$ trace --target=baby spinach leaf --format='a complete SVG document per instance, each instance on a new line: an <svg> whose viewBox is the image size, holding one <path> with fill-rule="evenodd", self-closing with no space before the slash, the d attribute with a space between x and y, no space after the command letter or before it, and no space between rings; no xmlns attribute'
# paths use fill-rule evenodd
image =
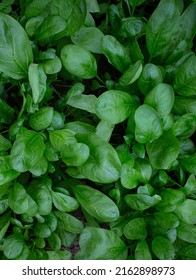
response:
<svg viewBox="0 0 196 280"><path fill-rule="evenodd" d="M33 130L39 131L45 129L49 127L52 121L54 113L54 111L52 107L43 107L38 110L40 111L34 112L36 113L30 115L29 122L29 124Z"/></svg>
<svg viewBox="0 0 196 280"><path fill-rule="evenodd" d="M101 47L104 54L107 58L109 63L110 63L117 69L121 72L124 72L128 67L130 63L130 60L127 54L125 49L118 40L114 37L110 35L106 35L102 38L101 43Z"/></svg>
<svg viewBox="0 0 196 280"><path fill-rule="evenodd" d="M82 134L77 136L78 141L85 144L89 147L90 151L90 155L87 161L82 165L78 167L79 172L85 177L95 182L108 183L116 181L120 176L121 164L117 154L114 148L110 144L99 137L95 134L91 134L83 135Z"/></svg>
<svg viewBox="0 0 196 280"><path fill-rule="evenodd" d="M86 79L90 79L96 76L97 76L97 63L94 56L87 50L81 47L74 45L69 44L69 45L64 46L61 51L61 58L63 66L72 74L80 78Z"/></svg>
<svg viewBox="0 0 196 280"><path fill-rule="evenodd" d="M141 74L138 80L138 85L141 92L145 95L157 85L163 81L163 76L162 72L160 68L154 64L150 63L149 63L144 66Z"/></svg>
<svg viewBox="0 0 196 280"><path fill-rule="evenodd" d="M147 95L144 101L145 104L147 104L155 109L160 116L160 117L164 117L164 116L169 114L170 113L174 103L174 92L171 86L167 84L161 83L160 83L154 87Z"/></svg>
<svg viewBox="0 0 196 280"><path fill-rule="evenodd" d="M9 150L12 146L11 142L6 138L0 134L0 152Z"/></svg>
<svg viewBox="0 0 196 280"><path fill-rule="evenodd" d="M10 208L12 209L14 213L18 214L22 214L27 212L28 208L28 196L25 189L24 188L21 184L17 183L12 187L12 188L9 194L8 200Z"/></svg>
<svg viewBox="0 0 196 280"><path fill-rule="evenodd" d="M19 176L19 172L16 171L12 169L11 163L10 156L0 156L0 186L4 186L3 185L12 181Z"/></svg>
<svg viewBox="0 0 196 280"><path fill-rule="evenodd" d="M63 224L65 230L71 233L78 234L80 234L82 231L84 227L82 222L78 219L71 215L70 214L56 211L55 214L57 217L57 218L61 220Z"/></svg>
<svg viewBox="0 0 196 280"><path fill-rule="evenodd" d="M194 133L196 129L196 116L192 114L184 114L184 115L179 118L178 118L173 127L173 131L175 136L185 138L191 137Z"/></svg>
<svg viewBox="0 0 196 280"><path fill-rule="evenodd" d="M170 260L174 259L175 255L175 250L172 244L169 240L164 237L160 236L158 236L154 238L152 242L152 250L155 255L161 260Z"/></svg>
<svg viewBox="0 0 196 280"><path fill-rule="evenodd" d="M146 229L145 222L144 218L136 218L132 220L125 226L124 230L124 234L126 237L127 238L132 240L139 239L145 239L147 235L147 231Z"/></svg>
<svg viewBox="0 0 196 280"><path fill-rule="evenodd" d="M178 34L178 27L180 15L180 11L179 8L174 0L161 0L158 6L153 13L149 19L147 24L146 33L146 39L147 47L151 57L156 57L160 55L170 43Z"/></svg>
<svg viewBox="0 0 196 280"><path fill-rule="evenodd" d="M5 240L3 244L3 251L5 256L9 259L14 259L20 255L22 251L25 244L23 239L22 234L18 233L14 233L14 234L9 235Z"/></svg>
<svg viewBox="0 0 196 280"><path fill-rule="evenodd" d="M155 205L161 201L161 197L158 195L151 196L142 194L129 194L125 196L125 200L129 207L135 210L137 210L142 211L147 209Z"/></svg>
<svg viewBox="0 0 196 280"><path fill-rule="evenodd" d="M150 143L159 138L161 135L163 131L162 123L158 114L152 107L146 104L141 105L138 109L136 109L134 117L136 126L135 129L135 136L136 140L140 143Z"/></svg>
<svg viewBox="0 0 196 280"><path fill-rule="evenodd" d="M152 260L152 256L151 255L150 250L146 241L144 240L138 242L135 250L135 259L138 260Z"/></svg>
<svg viewBox="0 0 196 280"><path fill-rule="evenodd" d="M119 217L119 211L116 205L109 197L105 195L101 192L85 185L78 185L73 188L73 191L78 201L87 213L95 218L99 221L104 222L111 222L115 220Z"/></svg>
<svg viewBox="0 0 196 280"><path fill-rule="evenodd" d="M91 113L95 113L95 105L97 100L96 96L91 94L89 95L82 94L78 94L70 97L66 103L66 104L76 108L81 109L87 111Z"/></svg>
<svg viewBox="0 0 196 280"><path fill-rule="evenodd" d="M116 124L122 122L126 119L128 118L131 113L135 108L135 99L126 92L121 91L117 90L108 90L101 94L96 101L95 110L96 113L99 118L104 120L112 124Z"/></svg>
<svg viewBox="0 0 196 280"><path fill-rule="evenodd" d="M174 88L177 93L184 96L190 96L195 95L196 89L196 57L194 56L190 56L190 58L189 58L182 63L177 70L175 77L174 84Z"/></svg>
<svg viewBox="0 0 196 280"><path fill-rule="evenodd" d="M61 60L56 56L52 59L49 59L42 62L41 65L45 73L50 75L58 73L61 70L62 66Z"/></svg>
<svg viewBox="0 0 196 280"><path fill-rule="evenodd" d="M37 223L34 228L35 235L39 238L47 238L51 235L51 231L47 224L43 223Z"/></svg>
<svg viewBox="0 0 196 280"><path fill-rule="evenodd" d="M102 53L101 44L101 39L103 38L104 34L98 28L94 27L83 27L71 37L73 43L90 51L91 52L100 54Z"/></svg>
<svg viewBox="0 0 196 280"><path fill-rule="evenodd" d="M79 166L83 164L88 160L90 153L89 147L85 144L81 143L76 143L74 144L64 145L63 149L61 151L61 157L64 163L68 166Z"/></svg>
<svg viewBox="0 0 196 280"><path fill-rule="evenodd" d="M122 37L128 38L132 38L137 36L137 37L141 36L144 33L145 29L145 25L146 27L144 20L141 19L143 18L135 17L127 17L122 19L120 28L119 33Z"/></svg>
<svg viewBox="0 0 196 280"><path fill-rule="evenodd" d="M47 162L44 157L43 154L44 154L45 146L42 136L38 133L34 131L28 130L18 135L18 136L12 147L11 152L11 164L13 169L19 172L24 172L28 170L34 174L36 175L40 175L46 172L47 168Z"/></svg>
<svg viewBox="0 0 196 280"><path fill-rule="evenodd" d="M164 133L158 139L153 142L146 145L146 147L150 162L154 168L159 169L169 169L172 164L176 159L177 158L180 151L180 147L179 143L177 139L174 135L171 130L167 130L169 131L164 131Z"/></svg>
<svg viewBox="0 0 196 280"><path fill-rule="evenodd" d="M196 115L196 102L194 97L188 96L190 97L176 96L175 99L174 103L173 112L178 115L182 115L187 113L191 113L195 115Z"/></svg>
<svg viewBox="0 0 196 280"><path fill-rule="evenodd" d="M168 230L170 229L177 228L179 225L179 220L176 215L175 215L172 213L156 212L155 214L155 218L158 223L159 226ZM162 203L161 201L160 203Z"/></svg>
<svg viewBox="0 0 196 280"><path fill-rule="evenodd" d="M44 97L46 90L46 84L47 76L46 76L42 67L43 66L33 63L31 64L30 64L28 72L29 82L32 90L33 102L35 103L39 103Z"/></svg>
<svg viewBox="0 0 196 280"><path fill-rule="evenodd" d="M63 130L59 130L49 131L49 138L52 145L57 151L59 151L63 150L64 146L64 145L73 144L77 142L76 138L74 137L75 133L74 131L67 129L61 129Z"/></svg>
<svg viewBox="0 0 196 280"><path fill-rule="evenodd" d="M187 156L181 159L180 162L181 164L187 172L189 172L195 175L196 175L196 156L194 153L193 155Z"/></svg>
<svg viewBox="0 0 196 280"><path fill-rule="evenodd" d="M10 219L11 217L10 212L6 212L6 213L0 216L0 241L2 240L7 231L10 224Z"/></svg>
<svg viewBox="0 0 196 280"><path fill-rule="evenodd" d="M72 197L69 196L58 192L54 192L53 190L52 195L52 197L53 203L58 210L64 212L70 212L76 210L79 206L77 200Z"/></svg>
<svg viewBox="0 0 196 280"><path fill-rule="evenodd" d="M62 250L58 250L56 251L47 251L47 253L49 260L70 260L72 255L71 256L71 252L65 250L61 251Z"/></svg>
<svg viewBox="0 0 196 280"><path fill-rule="evenodd" d="M196 205L195 200L191 199L186 199L182 204L178 205L175 211L175 213L181 221L182 221L188 224L196 224Z"/></svg>
<svg viewBox="0 0 196 280"><path fill-rule="evenodd" d="M134 83L139 77L142 71L142 63L140 60L138 61L134 64L129 66L130 67L126 70L125 70L123 74L119 80L120 85L128 85Z"/></svg>
<svg viewBox="0 0 196 280"><path fill-rule="evenodd" d="M187 242L192 243L196 243L196 226L194 225L184 223L180 225L177 229L177 234L179 238Z"/></svg>
<svg viewBox="0 0 196 280"><path fill-rule="evenodd" d="M80 236L79 243L81 250L76 254L75 259L94 260L121 260L126 259L127 255L127 249L124 242L118 237L119 236L112 231L111 231L104 229L98 228L89 227L85 228Z"/></svg>
<svg viewBox="0 0 196 280"><path fill-rule="evenodd" d="M19 23L14 18L0 12L0 68L0 72L4 73L10 77L18 80L27 77L28 67L32 63L33 59L33 54L31 45L27 35L25 31Z"/></svg>
<svg viewBox="0 0 196 280"><path fill-rule="evenodd" d="M13 118L14 109L9 106L6 102L6 101L1 98L0 99L0 123L5 123L10 124L12 122Z"/></svg>
<svg viewBox="0 0 196 280"><path fill-rule="evenodd" d="M137 187L139 183L143 182L143 179L140 173L137 169L133 168L132 164L129 163L131 162L126 162L128 163L123 164L121 172L121 174L120 178L122 186L128 189L132 189Z"/></svg>

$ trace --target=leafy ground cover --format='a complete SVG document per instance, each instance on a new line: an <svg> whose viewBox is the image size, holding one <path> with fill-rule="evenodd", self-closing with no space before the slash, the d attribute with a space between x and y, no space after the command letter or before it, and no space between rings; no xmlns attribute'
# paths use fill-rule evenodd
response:
<svg viewBox="0 0 196 280"><path fill-rule="evenodd" d="M34 0L3 0L0 4L0 259L112 259L196 259L196 158L194 140L196 121L196 63L194 38L196 30L196 1L168 0L155 1L131 0L101 1L93 0L50 0L46 1Z"/></svg>

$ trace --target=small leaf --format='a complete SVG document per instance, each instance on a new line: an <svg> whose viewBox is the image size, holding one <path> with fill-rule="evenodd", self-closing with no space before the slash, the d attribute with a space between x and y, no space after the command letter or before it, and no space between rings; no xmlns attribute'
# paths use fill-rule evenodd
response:
<svg viewBox="0 0 196 280"><path fill-rule="evenodd" d="M21 234L10 234L5 240L3 244L3 252L5 256L9 259L14 259L20 255L22 251L24 246L24 242L23 237Z"/></svg>
<svg viewBox="0 0 196 280"><path fill-rule="evenodd" d="M119 211L116 205L109 197L105 195L101 192L85 185L78 185L73 188L73 191L78 201L87 213L95 218L99 221L104 222L111 222L115 220L119 217Z"/></svg>
<svg viewBox="0 0 196 280"><path fill-rule="evenodd" d="M142 63L141 61L137 61L135 64L131 65L128 69L123 72L123 74L119 80L119 84L122 85L129 85L135 82L139 77L142 71Z"/></svg>
<svg viewBox="0 0 196 280"><path fill-rule="evenodd" d="M64 163L68 166L79 166L83 164L88 160L90 153L89 147L85 144L81 143L76 143L74 144L64 145L63 149L61 151L61 157Z"/></svg>
<svg viewBox="0 0 196 280"><path fill-rule="evenodd" d="M124 231L124 235L125 235L127 239L135 240L136 239L145 239L147 235L147 232L145 224L145 220L142 218L136 218L132 220L125 226Z"/></svg>
<svg viewBox="0 0 196 280"><path fill-rule="evenodd" d="M96 76L97 76L97 64L95 59L93 55L87 50L78 46L69 44L69 45L64 46L61 51L61 58L63 66L72 74L80 78L86 79L90 79Z"/></svg>
<svg viewBox="0 0 196 280"><path fill-rule="evenodd" d="M33 114L30 115L29 124L33 130L39 131L45 129L49 127L52 121L54 113L54 111L52 107L43 107L38 110L38 111Z"/></svg>
<svg viewBox="0 0 196 280"><path fill-rule="evenodd" d="M175 250L171 242L167 239L161 236L158 236L154 238L152 242L152 250L155 255L161 260L170 260L174 259L175 255Z"/></svg>
<svg viewBox="0 0 196 280"><path fill-rule="evenodd" d="M58 192L54 192L53 190L52 195L52 199L55 206L59 211L66 212L71 212L75 210L79 207L79 204L76 199L67 195Z"/></svg>
<svg viewBox="0 0 196 280"><path fill-rule="evenodd" d="M138 260L152 260L152 257L147 243L144 239L143 241L139 241L137 244L135 251L135 259Z"/></svg>

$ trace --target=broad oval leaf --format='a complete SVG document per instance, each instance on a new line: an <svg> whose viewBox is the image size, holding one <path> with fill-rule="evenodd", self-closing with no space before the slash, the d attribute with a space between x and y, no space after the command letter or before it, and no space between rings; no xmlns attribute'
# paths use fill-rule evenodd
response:
<svg viewBox="0 0 196 280"><path fill-rule="evenodd" d="M77 136L77 138L80 142L85 144L89 146L90 151L90 155L87 161L82 165L78 167L79 172L86 178L95 182L104 183L110 183L115 181L119 179L120 175L121 167L121 163L115 150L110 144L99 137L95 134L90 134L86 135L82 134Z"/></svg>
<svg viewBox="0 0 196 280"><path fill-rule="evenodd" d="M177 158L180 151L180 146L178 141L171 130L167 130L169 131L164 131L164 132L160 137L160 138L151 143L148 143L146 146L150 162L154 168L159 169L169 169L172 164Z"/></svg>
<svg viewBox="0 0 196 280"><path fill-rule="evenodd" d="M124 235L125 235L127 239L135 240L136 239L145 239L147 236L147 232L144 218L136 218L132 220L124 227Z"/></svg>
<svg viewBox="0 0 196 280"><path fill-rule="evenodd" d="M142 194L129 194L125 196L125 200L129 207L135 210L142 211L147 209L157 204L161 201L161 197L158 195L151 196Z"/></svg>
<svg viewBox="0 0 196 280"><path fill-rule="evenodd" d="M135 108L135 102L136 102L134 98L126 92L121 91L117 90L108 90L100 95L96 101L95 110L96 113L99 118L104 120L112 124L116 124L122 122L126 119L128 118L131 113Z"/></svg>
<svg viewBox="0 0 196 280"><path fill-rule="evenodd" d="M111 222L116 220L119 216L119 212L118 208L114 202L107 196L100 191L97 190L85 185L78 185L73 188L73 191L78 201L82 207L87 213L95 218L99 221L104 222Z"/></svg>
<svg viewBox="0 0 196 280"><path fill-rule="evenodd" d="M196 56L192 56L186 60L185 61L185 62L181 64L177 70L175 77L174 84L174 88L177 93L184 96L189 96L196 95Z"/></svg>
<svg viewBox="0 0 196 280"><path fill-rule="evenodd" d="M162 117L169 114L170 113L174 103L174 92L171 86L167 84L161 83L160 83L154 87L147 95L144 101L145 104L147 104L155 109L160 116L161 117Z"/></svg>
<svg viewBox="0 0 196 280"><path fill-rule="evenodd" d="M135 259L138 260L152 260L152 256L151 255L150 250L146 241L144 240L140 241L137 244L135 251Z"/></svg>
<svg viewBox="0 0 196 280"><path fill-rule="evenodd" d="M61 151L61 157L64 163L68 166L79 166L83 164L88 160L90 153L89 147L85 144L81 143L77 143L73 144L65 145L64 146Z"/></svg>
<svg viewBox="0 0 196 280"><path fill-rule="evenodd" d="M0 134L0 152L9 150L12 146L11 142L6 138Z"/></svg>
<svg viewBox="0 0 196 280"><path fill-rule="evenodd" d="M163 128L162 123L158 114L151 106L145 104L140 106L140 107L136 109L134 117L136 126L135 129L135 136L136 140L140 143L150 143L159 138L163 132Z"/></svg>
<svg viewBox="0 0 196 280"><path fill-rule="evenodd" d="M75 259L84 260L125 260L127 257L127 249L125 244L120 238L117 234L112 231L100 228L87 227L83 231L79 239L80 251L76 254Z"/></svg>
<svg viewBox="0 0 196 280"><path fill-rule="evenodd" d="M173 131L175 136L177 136L181 138L187 138L191 136L195 133L196 127L196 116L192 114L184 114L184 115L179 118L178 118L173 127Z"/></svg>
<svg viewBox="0 0 196 280"><path fill-rule="evenodd" d="M49 138L52 145L56 150L60 152L62 149L63 151L64 145L65 145L77 143L77 141L74 135L77 134L73 131L68 129L63 129L59 130L49 131Z"/></svg>
<svg viewBox="0 0 196 280"><path fill-rule="evenodd" d="M83 223L78 219L71 215L67 213L63 212L56 211L55 214L56 215L58 219L60 219L63 223L64 230L68 231L68 232L76 234L80 234L82 231L84 227Z"/></svg>
<svg viewBox="0 0 196 280"><path fill-rule="evenodd" d="M104 34L98 28L94 27L82 27L81 29L74 34L75 35L71 37L71 39L74 44L84 48L90 51L91 52L100 54L102 53L101 44L101 39L103 38Z"/></svg>
<svg viewBox="0 0 196 280"><path fill-rule="evenodd" d="M61 51L61 58L63 66L72 74L80 78L86 79L90 79L96 76L97 76L97 63L94 56L87 50L81 47L74 45L69 44L69 45L64 46Z"/></svg>
<svg viewBox="0 0 196 280"><path fill-rule="evenodd" d="M175 255L175 250L172 244L169 240L164 237L160 236L158 236L154 238L152 242L152 250L154 254L159 258L157 259L164 260L170 260L174 259Z"/></svg>
<svg viewBox="0 0 196 280"><path fill-rule="evenodd" d="M195 200L191 199L186 199L182 204L178 205L175 211L175 213L181 221L182 221L188 224L196 224L196 204Z"/></svg>
<svg viewBox="0 0 196 280"><path fill-rule="evenodd" d="M140 60L138 61L134 64L129 66L130 67L126 70L125 70L123 74L119 80L120 85L128 85L134 83L139 77L142 71L142 63Z"/></svg>
<svg viewBox="0 0 196 280"><path fill-rule="evenodd" d="M51 107L42 107L36 112L30 115L29 121L29 125L30 125L32 129L38 131L43 130L49 127L52 121L54 113L54 109Z"/></svg>
<svg viewBox="0 0 196 280"><path fill-rule="evenodd" d="M0 72L2 72L14 79L21 79L27 77L29 65L33 62L33 54L31 45L27 35L25 31L19 23L18 21L6 14L0 13Z"/></svg>
<svg viewBox="0 0 196 280"><path fill-rule="evenodd" d="M22 234L18 233L19 234L15 233L8 236L5 240L3 244L3 252L5 256L9 259L14 259L20 255L22 251L25 244Z"/></svg>
<svg viewBox="0 0 196 280"><path fill-rule="evenodd" d="M53 203L58 210L64 212L70 212L76 210L79 206L79 204L76 199L70 196L57 192L52 192L52 197Z"/></svg>
<svg viewBox="0 0 196 280"><path fill-rule="evenodd" d="M187 223L185 224L181 224L177 229L177 236L181 239L187 242L192 243L196 243L196 225L187 224Z"/></svg>
<svg viewBox="0 0 196 280"><path fill-rule="evenodd" d="M28 208L28 196L25 189L21 184L17 183L11 188L8 199L9 205L13 212L17 214L22 214L27 212Z"/></svg>

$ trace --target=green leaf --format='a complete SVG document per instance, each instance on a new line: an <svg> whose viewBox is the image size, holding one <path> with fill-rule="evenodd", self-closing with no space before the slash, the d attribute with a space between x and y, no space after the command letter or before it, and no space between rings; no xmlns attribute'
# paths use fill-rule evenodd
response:
<svg viewBox="0 0 196 280"><path fill-rule="evenodd" d="M196 245L194 244L189 244L187 245L186 245L182 247L178 250L178 256L179 256L181 260L195 260L196 258Z"/></svg>
<svg viewBox="0 0 196 280"><path fill-rule="evenodd" d="M146 147L150 162L154 168L159 169L169 169L172 164L176 159L177 158L180 151L180 146L178 141L171 130L167 130L169 131L164 131L160 138L151 143L147 143Z"/></svg>
<svg viewBox="0 0 196 280"><path fill-rule="evenodd" d="M136 37L136 38L140 36L144 33L146 25L143 19L138 17L127 17L122 19L120 28L119 33L122 37L127 38L132 38Z"/></svg>
<svg viewBox="0 0 196 280"><path fill-rule="evenodd" d="M185 194L181 190L169 188L168 188L161 191L160 195L162 199L163 200L159 203L158 207L162 207L173 206L175 207L180 204L184 202L186 198Z"/></svg>
<svg viewBox="0 0 196 280"><path fill-rule="evenodd" d="M36 223L36 225L34 227L34 232L37 237L42 238L47 238L51 235L51 231L48 225L44 223Z"/></svg>
<svg viewBox="0 0 196 280"><path fill-rule="evenodd" d="M83 135L82 134L77 136L78 141L85 144L89 147L90 151L90 155L87 161L82 165L78 167L78 171L86 178L95 182L106 183L110 183L115 181L119 179L120 175L121 168L121 164L117 154L113 147L107 142L102 139L95 134L91 134Z"/></svg>
<svg viewBox="0 0 196 280"><path fill-rule="evenodd" d="M128 163L123 164L121 172L121 176L120 177L121 183L123 187L129 189L133 189L137 187L139 183L143 182L143 179L140 172L137 169L133 168L132 164L129 163L131 162L126 162Z"/></svg>
<svg viewBox="0 0 196 280"><path fill-rule="evenodd" d="M147 236L147 232L145 224L145 222L144 218L136 218L132 220L124 227L124 235L125 235L127 239L135 240L136 239L145 239Z"/></svg>
<svg viewBox="0 0 196 280"><path fill-rule="evenodd" d="M129 67L130 61L125 49L118 40L114 37L110 35L106 35L102 38L101 43L101 47L104 54L107 58L109 63L111 64L117 69L121 72L123 72Z"/></svg>
<svg viewBox="0 0 196 280"><path fill-rule="evenodd" d="M13 212L14 212L17 214L22 214L27 212L28 208L28 196L25 189L24 188L21 184L17 183L11 188L8 199L9 205Z"/></svg>
<svg viewBox="0 0 196 280"><path fill-rule="evenodd" d="M175 214L177 215L180 220L188 224L196 224L196 205L195 200L191 199L186 199L184 202L176 207Z"/></svg>
<svg viewBox="0 0 196 280"><path fill-rule="evenodd" d="M191 97L175 96L175 98L173 110L174 113L181 116L182 115L187 113L191 113L195 115L196 115L196 103L195 98L190 96Z"/></svg>
<svg viewBox="0 0 196 280"><path fill-rule="evenodd" d="M144 101L145 104L147 104L155 109L160 116L161 117L163 117L169 114L170 113L174 103L174 92L171 86L167 84L161 83L160 83L154 87L147 95Z"/></svg>
<svg viewBox="0 0 196 280"><path fill-rule="evenodd" d="M0 134L0 152L9 150L12 146L11 142L6 138Z"/></svg>
<svg viewBox="0 0 196 280"><path fill-rule="evenodd" d="M178 32L178 27L180 16L180 11L178 6L177 5L175 0L162 0L157 7L153 13L150 17L147 24L146 33L146 38L147 48L149 52L151 57L156 57L162 54L162 53L167 47L171 42L173 40L177 37L179 30Z"/></svg>
<svg viewBox="0 0 196 280"><path fill-rule="evenodd" d="M39 27L39 29L37 30L35 30L35 39L39 41L45 39L46 39L55 35L59 33L65 29L66 27L66 22L61 16L55 15L50 15L50 16L44 19L44 20Z"/></svg>
<svg viewBox="0 0 196 280"><path fill-rule="evenodd" d="M190 156L187 156L181 159L180 162L184 169L188 172L192 174L196 175L196 154L194 154Z"/></svg>
<svg viewBox="0 0 196 280"><path fill-rule="evenodd" d="M75 194L76 198L82 207L87 213L95 218L99 221L104 222L111 222L116 220L119 216L119 211L115 203L107 196L101 192L85 185L78 185L73 188L74 196Z"/></svg>
<svg viewBox="0 0 196 280"><path fill-rule="evenodd" d="M129 68L125 71L124 72L120 79L119 80L119 84L122 85L128 85L134 83L139 77L142 71L142 63L140 60L138 61L134 64L129 66Z"/></svg>
<svg viewBox="0 0 196 280"><path fill-rule="evenodd" d="M192 114L184 114L184 115L178 118L173 127L173 129L174 135L182 138L186 138L191 137L194 133L196 129L196 116Z"/></svg>
<svg viewBox="0 0 196 280"><path fill-rule="evenodd" d="M29 81L32 91L33 101L35 104L41 102L44 97L46 90L46 84L47 76L46 76L42 67L43 66L33 63L31 63L29 67L28 74Z"/></svg>
<svg viewBox="0 0 196 280"><path fill-rule="evenodd" d="M85 144L81 143L76 143L74 144L64 145L63 149L61 151L61 157L64 163L68 166L79 166L83 164L88 160L90 153L89 147Z"/></svg>
<svg viewBox="0 0 196 280"><path fill-rule="evenodd" d="M11 217L10 212L6 212L6 213L0 216L0 241L2 240L8 229L10 224L10 219Z"/></svg>
<svg viewBox="0 0 196 280"><path fill-rule="evenodd" d="M14 259L20 255L23 249L25 242L24 244L23 236L20 234L19 234L15 233L17 234L12 234L8 236L5 240L3 244L3 252L5 256L9 259Z"/></svg>
<svg viewBox="0 0 196 280"><path fill-rule="evenodd" d="M26 130L26 131L20 134L15 141L11 150L11 164L13 169L19 172L24 172L28 170L34 174L38 176L46 172L47 168L47 162L43 156L45 148L45 144L44 144L42 136L38 133L34 131L28 130Z"/></svg>
<svg viewBox="0 0 196 280"><path fill-rule="evenodd" d="M84 48L91 52L100 54L102 53L101 44L101 39L103 38L104 34L98 28L94 27L82 27L81 29L74 34L75 35L71 37L71 39L74 44Z"/></svg>
<svg viewBox="0 0 196 280"><path fill-rule="evenodd" d="M59 212L56 211L55 214L59 220L60 219L62 221L64 229L65 230L71 233L78 234L80 234L82 231L84 227L82 222L73 216L67 213Z"/></svg>
<svg viewBox="0 0 196 280"><path fill-rule="evenodd" d="M144 239L143 241L139 241L137 244L135 251L135 259L138 260L152 260L152 257L147 243Z"/></svg>
<svg viewBox="0 0 196 280"><path fill-rule="evenodd" d="M129 207L135 210L142 211L152 207L161 201L161 197L158 195L151 196L142 194L129 194L125 196L125 200Z"/></svg>
<svg viewBox="0 0 196 280"><path fill-rule="evenodd" d="M2 72L14 79L18 80L27 77L28 68L30 64L33 60L33 56L32 49L30 42L26 33L18 21L6 14L0 13L0 72Z"/></svg>
<svg viewBox="0 0 196 280"><path fill-rule="evenodd" d="M53 232L48 238L49 239L47 239L49 243L52 250L56 250L57 251L61 249L61 241L59 237L56 233Z"/></svg>
<svg viewBox="0 0 196 280"><path fill-rule="evenodd" d="M184 96L189 96L196 95L196 58L195 56L191 56L181 64L177 70L175 77L174 84L174 88L177 93Z"/></svg>
<svg viewBox="0 0 196 280"><path fill-rule="evenodd" d="M63 251L59 250L60 251L47 251L47 253L50 261L51 260L70 260L72 255L71 252L64 250Z"/></svg>
<svg viewBox="0 0 196 280"><path fill-rule="evenodd" d="M53 203L58 210L64 212L71 212L75 210L79 207L79 204L76 199L67 195L57 192L52 191L52 197Z"/></svg>
<svg viewBox="0 0 196 280"><path fill-rule="evenodd" d="M65 67L67 71L76 76L80 78L86 79L90 79L97 76L97 63L93 55L87 50L81 47L74 45L69 44L69 45L64 46L61 51L61 58L63 66Z"/></svg>
<svg viewBox="0 0 196 280"><path fill-rule="evenodd" d="M196 243L196 227L195 225L185 224L181 224L177 229L177 236L181 239L187 242L192 243Z"/></svg>
<svg viewBox="0 0 196 280"><path fill-rule="evenodd" d="M138 80L138 85L141 92L145 95L157 85L163 81L163 75L161 69L157 66L151 63L149 63L144 66L141 74Z"/></svg>
<svg viewBox="0 0 196 280"><path fill-rule="evenodd" d="M76 254L75 259L86 260L122 260L126 259L127 255L127 249L124 242L112 231L110 231L105 229L89 227L85 228L80 236L79 243L80 247L80 251Z"/></svg>
<svg viewBox="0 0 196 280"><path fill-rule="evenodd" d="M52 145L56 150L60 152L64 147L64 145L73 144L77 142L76 138L74 137L75 133L74 131L67 129L61 129L63 130L59 130L49 131L49 138Z"/></svg>
<svg viewBox="0 0 196 280"><path fill-rule="evenodd" d="M97 97L96 96L91 94L87 95L83 94L72 95L67 101L66 104L79 109L84 110L91 113L95 113L95 107L97 99Z"/></svg>
<svg viewBox="0 0 196 280"><path fill-rule="evenodd" d="M156 212L155 214L155 218L159 226L168 230L175 228L177 228L179 225L179 219L172 213L166 213L160 212Z"/></svg>
<svg viewBox="0 0 196 280"><path fill-rule="evenodd" d="M151 106L145 104L140 106L140 107L136 109L134 117L136 126L135 129L135 136L136 140L140 143L150 143L159 138L161 135L163 131L162 123L158 114Z"/></svg>
<svg viewBox="0 0 196 280"><path fill-rule="evenodd" d="M42 107L36 112L35 113L30 115L29 122L30 127L34 130L38 131L43 130L49 127L52 121L54 113L54 109L51 107Z"/></svg>
<svg viewBox="0 0 196 280"><path fill-rule="evenodd" d="M183 193L184 191L186 195L192 194L196 194L196 178L192 173L188 178L188 179L185 185L182 189Z"/></svg>
<svg viewBox="0 0 196 280"><path fill-rule="evenodd" d="M13 118L14 109L9 106L5 101L4 99L0 98L0 123L5 123L10 124L12 122Z"/></svg>
<svg viewBox="0 0 196 280"><path fill-rule="evenodd" d="M152 250L154 254L155 254L158 259L163 260L170 260L174 259L175 255L175 250L172 244L169 240L164 237L160 236L158 236L154 238L152 242Z"/></svg>
<svg viewBox="0 0 196 280"><path fill-rule="evenodd" d="M0 156L0 186L1 186L12 181L19 176L19 172L16 171L12 169L11 165L11 161L10 156Z"/></svg>
<svg viewBox="0 0 196 280"><path fill-rule="evenodd" d="M101 94L96 101L95 110L96 113L99 118L104 120L112 124L115 124L123 122L124 120L128 118L131 113L135 108L135 99L126 92L121 91L117 90L108 90Z"/></svg>
<svg viewBox="0 0 196 280"><path fill-rule="evenodd" d="M44 61L40 64L42 67L45 73L50 75L58 73L61 70L62 66L61 60L56 56L52 59L49 59Z"/></svg>

